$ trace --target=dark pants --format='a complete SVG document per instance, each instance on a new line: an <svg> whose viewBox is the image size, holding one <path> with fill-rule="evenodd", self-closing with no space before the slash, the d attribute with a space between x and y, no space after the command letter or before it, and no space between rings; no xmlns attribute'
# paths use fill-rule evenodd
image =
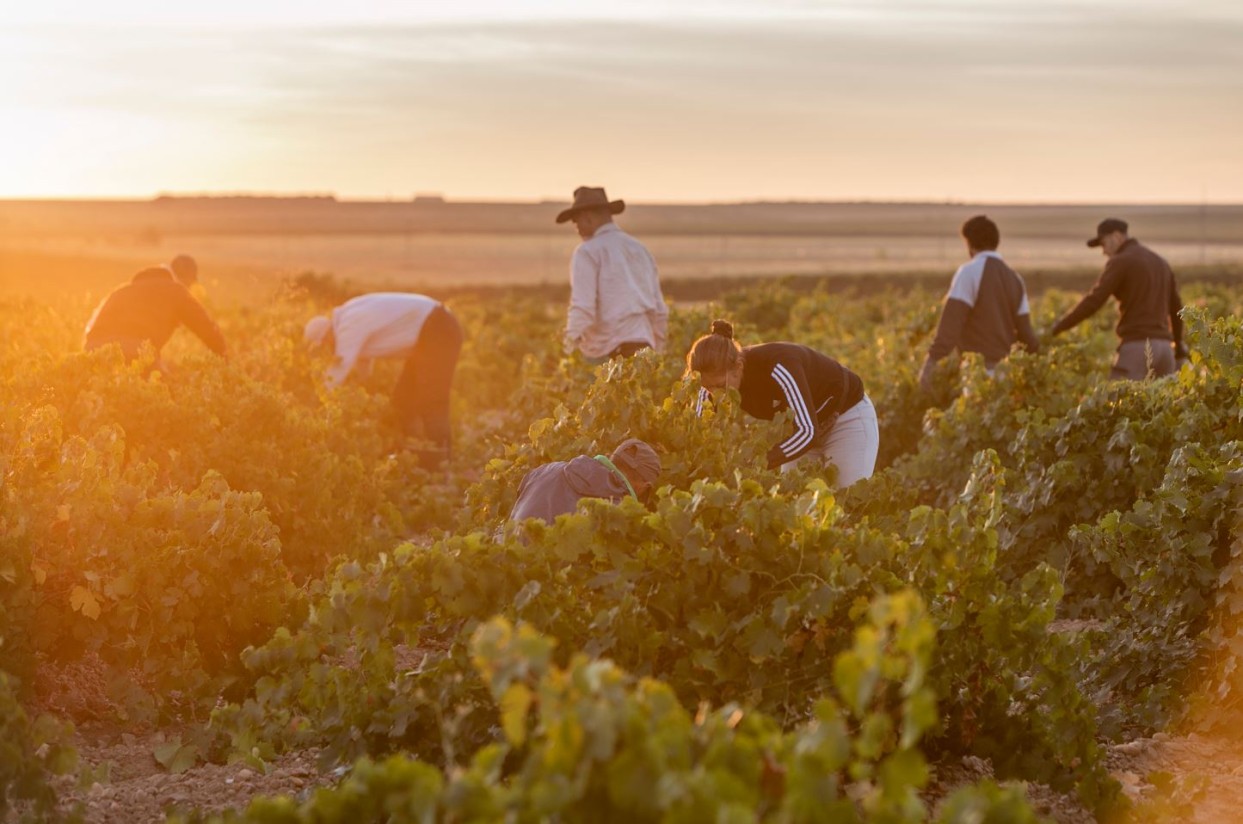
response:
<svg viewBox="0 0 1243 824"><path fill-rule="evenodd" d="M434 309L426 319L411 353L407 358L393 394L393 402L401 428L408 437L420 438L435 444L438 454L430 456L432 463L438 463L448 457L450 449L450 392L463 338L459 322L441 305Z"/></svg>
<svg viewBox="0 0 1243 824"><path fill-rule="evenodd" d="M89 339L85 342L84 351L93 351L114 344L120 347L127 363L131 363L141 355L144 347L149 344L154 347L153 342L139 338L117 338L109 340ZM155 348L155 358L150 367L143 375L148 376L157 371L167 374L166 368L162 360L160 350Z"/></svg>
<svg viewBox="0 0 1243 824"><path fill-rule="evenodd" d="M127 362L136 359L139 355L144 344L148 343L146 339L136 338L124 338L100 339L88 338L84 347L84 351L91 351L102 348L111 344L117 344L121 349ZM157 360L160 352L156 350Z"/></svg>
<svg viewBox="0 0 1243 824"><path fill-rule="evenodd" d="M643 341L628 341L620 344L613 350L609 354L608 358L621 357L630 357L642 350L650 348L650 344Z"/></svg>

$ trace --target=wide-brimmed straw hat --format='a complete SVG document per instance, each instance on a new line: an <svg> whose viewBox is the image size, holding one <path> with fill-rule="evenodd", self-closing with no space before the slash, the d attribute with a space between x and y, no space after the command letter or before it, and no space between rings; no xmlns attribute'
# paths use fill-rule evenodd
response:
<svg viewBox="0 0 1243 824"><path fill-rule="evenodd" d="M573 203L571 207L559 213L555 222L559 224L569 221L575 214L584 210L604 207L608 209L609 213L614 215L622 213L625 208L624 200L609 201L604 188L582 186L575 190Z"/></svg>

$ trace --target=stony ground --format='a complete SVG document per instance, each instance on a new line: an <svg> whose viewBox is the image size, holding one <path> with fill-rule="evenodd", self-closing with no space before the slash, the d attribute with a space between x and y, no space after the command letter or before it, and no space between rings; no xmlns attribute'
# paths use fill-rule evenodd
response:
<svg viewBox="0 0 1243 824"><path fill-rule="evenodd" d="M56 788L64 812L81 811L87 824L161 822L174 810L215 812L246 806L252 798L263 795L303 796L316 787L336 781L339 776L317 769L318 751L312 750L288 754L261 771L244 765L199 764L175 775L160 764L154 753L179 732L174 729L156 730L137 725L117 726L117 708L107 697L103 664L89 654L68 667L41 661L35 686L35 704L29 708L34 715L46 713L75 721L72 744L78 754L78 767L75 773L57 778Z"/></svg>
<svg viewBox="0 0 1243 824"><path fill-rule="evenodd" d="M80 769L78 776L65 778L60 792L66 811L80 806L87 824L122 824L164 821L168 812L198 810L214 812L245 807L252 798L263 795L289 795L300 799L318 786L334 782L336 777L317 768L318 751L310 750L286 755L261 772L241 764L228 765L202 764L178 774L171 774L155 760L153 753L166 739L160 732L139 736L86 727L77 734L75 744L79 751Z"/></svg>
<svg viewBox="0 0 1243 824"><path fill-rule="evenodd" d="M1111 753L1111 768L1127 796L1136 802L1136 819L1147 821L1175 821L1193 824L1218 824L1243 821L1243 744L1234 739L1202 736L1194 733L1184 736L1175 736L1159 733L1151 738L1138 740L1115 746Z"/></svg>
<svg viewBox="0 0 1243 824"><path fill-rule="evenodd" d="M993 778L993 769L989 762L979 758L967 756L960 763L935 765L932 770L930 785L927 793L935 815L940 805L937 800L943 800L959 787L975 783L986 778ZM1037 813L1061 824L1093 824L1094 817L1074 796L1059 793L1044 785L1022 782L1028 799Z"/></svg>

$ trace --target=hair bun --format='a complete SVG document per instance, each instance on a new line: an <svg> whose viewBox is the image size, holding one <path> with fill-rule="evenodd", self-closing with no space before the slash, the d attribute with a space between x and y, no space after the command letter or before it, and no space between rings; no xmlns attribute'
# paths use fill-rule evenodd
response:
<svg viewBox="0 0 1243 824"><path fill-rule="evenodd" d="M724 320L718 319L712 322L711 327L711 333L732 340L734 331L732 324Z"/></svg>

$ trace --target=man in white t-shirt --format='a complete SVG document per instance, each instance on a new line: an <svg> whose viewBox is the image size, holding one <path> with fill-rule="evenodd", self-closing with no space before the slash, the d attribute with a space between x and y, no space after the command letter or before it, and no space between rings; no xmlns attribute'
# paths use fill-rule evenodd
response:
<svg viewBox="0 0 1243 824"><path fill-rule="evenodd" d="M571 298L565 333L566 351L577 348L590 360L601 362L612 357L627 357L648 346L659 352L663 351L667 332L668 310L661 291L655 260L645 246L614 224L612 217L625 209L624 200L609 201L604 188L580 187L574 192L574 204L556 217L557 224L573 221L582 241L573 254L571 265Z"/></svg>
<svg viewBox="0 0 1243 824"><path fill-rule="evenodd" d="M385 292L359 295L338 307L327 316L316 316L306 323L304 338L311 347L328 346L335 352L336 360L326 373L326 381L331 388L342 384L360 361L383 357L404 358L405 364L393 393L393 402L400 425L407 436L432 442L436 449L425 457L436 466L448 457L450 448L450 392L463 337L459 323L441 302L420 294Z"/></svg>

